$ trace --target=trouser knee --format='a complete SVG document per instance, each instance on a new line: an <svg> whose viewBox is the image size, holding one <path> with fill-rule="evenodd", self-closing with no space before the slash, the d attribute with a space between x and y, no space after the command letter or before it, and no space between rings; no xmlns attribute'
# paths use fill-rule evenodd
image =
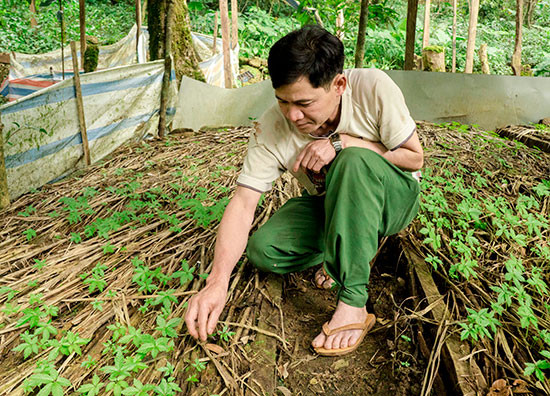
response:
<svg viewBox="0 0 550 396"><path fill-rule="evenodd" d="M265 272L273 272L274 268L274 260L270 258L269 250L273 249L267 238L262 235L261 230L259 230L252 235L249 239L246 251L249 262L258 269Z"/></svg>

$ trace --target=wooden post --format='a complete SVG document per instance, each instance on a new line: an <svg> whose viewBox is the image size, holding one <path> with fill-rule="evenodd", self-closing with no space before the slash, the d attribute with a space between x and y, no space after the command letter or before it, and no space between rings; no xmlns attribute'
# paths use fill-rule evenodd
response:
<svg viewBox="0 0 550 396"><path fill-rule="evenodd" d="M472 73L473 69L473 63L475 46L475 42L477 27L477 23L479 7L479 0L471 0L470 5L470 11L469 22L468 35L467 48L465 68L464 73Z"/></svg>
<svg viewBox="0 0 550 396"><path fill-rule="evenodd" d="M85 16L85 0L79 0L79 10L80 32L80 45L81 65L82 70L84 67L84 55L86 48L86 39Z"/></svg>
<svg viewBox="0 0 550 396"><path fill-rule="evenodd" d="M521 61L522 43L522 34L523 12L523 0L517 0L516 5L516 27L515 46L514 51L512 56L511 65L514 75L519 76L521 75L522 67Z"/></svg>
<svg viewBox="0 0 550 396"><path fill-rule="evenodd" d="M72 40L70 44L72 59L74 75L74 85L76 98L77 110L78 118L79 122L85 161L86 165L90 165L91 164L88 140L87 135L82 95L79 72L78 61L76 49L76 42Z"/></svg>
<svg viewBox="0 0 550 396"><path fill-rule="evenodd" d="M212 51L213 55L216 54L217 50L217 46L218 26L218 11L215 12L214 21L214 25L213 40L213 44Z"/></svg>
<svg viewBox="0 0 550 396"><path fill-rule="evenodd" d="M137 28L136 33L136 58L139 50L139 39L141 32L141 0L135 0L136 16L136 24Z"/></svg>
<svg viewBox="0 0 550 396"><path fill-rule="evenodd" d="M423 37L422 48L428 47L429 43L429 39L430 19L430 14L431 0L425 0L425 7L424 20L423 33Z"/></svg>
<svg viewBox="0 0 550 396"><path fill-rule="evenodd" d="M231 4L232 30L232 35L231 33L232 42L231 49L235 49L238 44L238 7L237 0L231 0Z"/></svg>
<svg viewBox="0 0 550 396"><path fill-rule="evenodd" d="M172 67L171 50L172 22L174 18L172 17L174 6L174 0L167 0L167 7L165 25L165 46L164 44L165 51L164 55L165 61L165 67L162 84L161 93L161 100L159 112L159 122L158 135L161 139L165 136L166 124L166 114L171 72Z"/></svg>
<svg viewBox="0 0 550 396"><path fill-rule="evenodd" d="M360 14L355 54L355 62L354 64L355 68L363 68L363 60L365 52L366 31L368 16L368 12L369 0L361 0L360 10Z"/></svg>
<svg viewBox="0 0 550 396"><path fill-rule="evenodd" d="M36 6L36 2L35 0L31 0L30 5L31 21L30 19L31 27L31 28L35 28L37 25L37 21L35 17L37 13Z"/></svg>
<svg viewBox="0 0 550 396"><path fill-rule="evenodd" d="M406 46L405 55L405 59L404 70L413 70L414 64L415 64L414 59L415 39L416 23L418 7L418 0L408 0L407 19Z"/></svg>
<svg viewBox="0 0 550 396"><path fill-rule="evenodd" d="M343 8L338 11L338 12L336 20L336 35L342 42L344 39L344 25L345 21L344 16L344 10Z"/></svg>
<svg viewBox="0 0 550 396"><path fill-rule="evenodd" d="M456 73L456 38L457 16L457 0L453 0L453 17L452 38L452 73Z"/></svg>
<svg viewBox="0 0 550 396"><path fill-rule="evenodd" d="M223 51L224 69L224 74L225 88L232 88L232 78L230 57L230 53L229 49L230 45L230 32L229 28L228 5L227 0L219 0L220 8L221 19L222 37Z"/></svg>
<svg viewBox="0 0 550 396"><path fill-rule="evenodd" d="M8 187L7 182L7 174L5 165L3 137L3 125L1 121L1 113L0 115L0 211L6 209L10 204Z"/></svg>

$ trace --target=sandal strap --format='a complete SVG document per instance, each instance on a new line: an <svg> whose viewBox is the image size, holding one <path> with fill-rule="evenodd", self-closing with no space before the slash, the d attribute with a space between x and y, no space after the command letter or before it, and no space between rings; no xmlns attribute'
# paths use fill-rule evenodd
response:
<svg viewBox="0 0 550 396"><path fill-rule="evenodd" d="M328 326L328 322L323 323L322 329L323 333L327 336L329 336L342 331L349 330L362 330L368 327L370 323L374 317L374 315L370 314L368 314L366 319L365 322L361 323L356 323L343 326L334 329L330 329Z"/></svg>

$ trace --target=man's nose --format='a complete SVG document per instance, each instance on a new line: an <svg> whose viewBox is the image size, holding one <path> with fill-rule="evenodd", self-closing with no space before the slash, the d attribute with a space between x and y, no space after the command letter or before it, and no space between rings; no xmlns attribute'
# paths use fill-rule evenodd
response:
<svg viewBox="0 0 550 396"><path fill-rule="evenodd" d="M288 109L287 118L292 122L296 122L304 118L304 115L298 106L294 106L290 105Z"/></svg>

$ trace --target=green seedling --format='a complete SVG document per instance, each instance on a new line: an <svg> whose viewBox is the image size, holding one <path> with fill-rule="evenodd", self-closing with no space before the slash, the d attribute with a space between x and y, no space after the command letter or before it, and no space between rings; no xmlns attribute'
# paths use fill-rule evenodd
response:
<svg viewBox="0 0 550 396"><path fill-rule="evenodd" d="M65 394L63 388L70 387L72 384L67 378L60 377L58 371L51 367L47 372L36 372L23 382L23 388L25 392L32 392L37 386L41 389L36 395L45 396L51 395L54 396L61 396Z"/></svg>
<svg viewBox="0 0 550 396"><path fill-rule="evenodd" d="M24 334L23 332L20 336L22 342L13 349L14 352L23 352L24 359L26 359L32 354L38 354L40 347L40 343L37 335L32 335L26 330Z"/></svg>
<svg viewBox="0 0 550 396"><path fill-rule="evenodd" d="M122 393L125 395L132 396L148 396L150 395L150 391L154 389L154 385L150 384L142 384L139 380L135 379L133 381L133 386L130 386L125 389Z"/></svg>
<svg viewBox="0 0 550 396"><path fill-rule="evenodd" d="M96 366L98 362L91 357L91 355L88 355L86 360L81 363L81 367L83 367L87 369L91 369Z"/></svg>
<svg viewBox="0 0 550 396"><path fill-rule="evenodd" d="M103 307L104 301L98 300L96 300L91 303L91 304L94 310L103 311Z"/></svg>
<svg viewBox="0 0 550 396"><path fill-rule="evenodd" d="M30 228L23 232L23 234L27 240L28 241L32 240L33 238L37 236L37 234L35 230L31 228Z"/></svg>
<svg viewBox="0 0 550 396"><path fill-rule="evenodd" d="M154 387L155 394L158 396L175 396L178 392L182 392L182 389L174 382L173 381L174 379L170 377L168 380L165 378L162 379L160 384Z"/></svg>
<svg viewBox="0 0 550 396"><path fill-rule="evenodd" d="M77 391L81 393L82 394L86 394L86 396L99 396L101 390L104 386L104 382L100 382L100 378L95 374L94 375L91 383L88 383L83 385L79 387Z"/></svg>
<svg viewBox="0 0 550 396"><path fill-rule="evenodd" d="M187 261L185 259L181 261L181 265L182 269L179 271L174 272L172 275L172 279L179 279L180 281L180 285L183 286L189 282L190 282L194 279L193 272L195 271L195 267L194 266L190 268Z"/></svg>
<svg viewBox="0 0 550 396"><path fill-rule="evenodd" d="M219 335L221 340L228 342L230 338L234 335L235 335L235 332L229 331L229 330L228 326L224 325L222 329L223 330L218 330L217 334Z"/></svg>
<svg viewBox="0 0 550 396"><path fill-rule="evenodd" d="M35 259L33 259L35 263L35 265L33 267L38 270L40 270L44 268L47 264L46 263L46 259L41 260Z"/></svg>
<svg viewBox="0 0 550 396"><path fill-rule="evenodd" d="M157 325L156 330L161 332L162 336L172 338L177 337L177 333L176 329L180 322L181 322L181 318L173 318L167 321L164 316L158 315L156 321Z"/></svg>
<svg viewBox="0 0 550 396"><path fill-rule="evenodd" d="M161 337L157 339L153 338L152 336L144 335L144 339L142 344L139 348L137 352L144 355L150 353L153 358L157 357L159 353L164 352L168 352L174 349L174 342L167 337Z"/></svg>

